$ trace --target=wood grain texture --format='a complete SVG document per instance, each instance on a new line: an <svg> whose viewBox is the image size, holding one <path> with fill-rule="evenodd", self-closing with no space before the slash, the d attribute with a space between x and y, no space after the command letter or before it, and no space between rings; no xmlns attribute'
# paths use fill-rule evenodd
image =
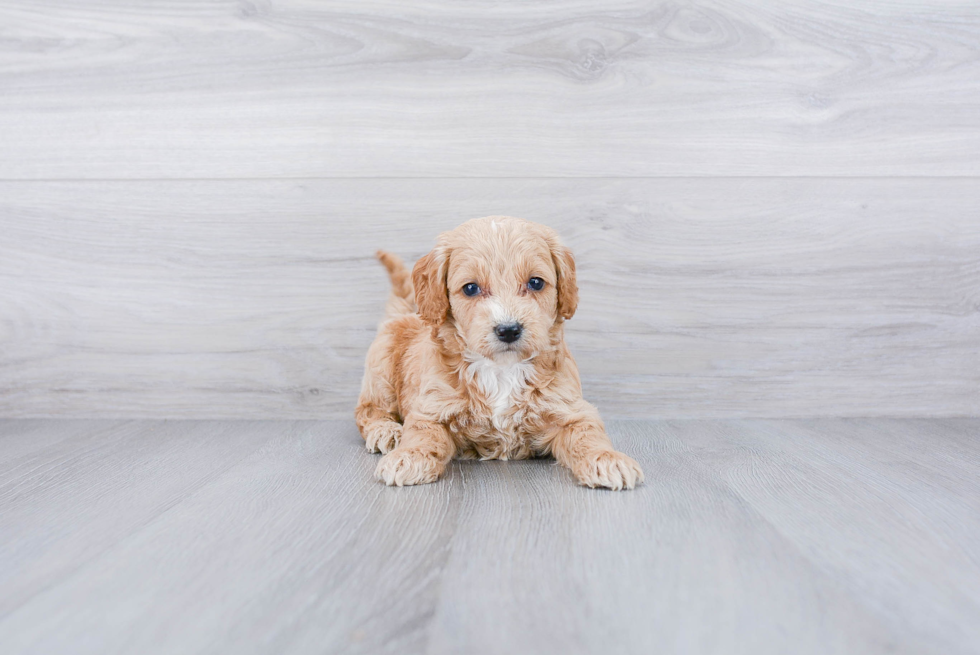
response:
<svg viewBox="0 0 980 655"><path fill-rule="evenodd" d="M412 259L429 250L437 233L473 216L507 212L555 226L578 256L581 307L567 329L587 395L608 416L964 416L980 414L980 189L973 179L697 179L529 180L343 180L127 182L0 182L0 415L11 417L77 416L108 417L349 418L359 386L364 356L382 312L389 282L371 254L380 246Z"/></svg>
<svg viewBox="0 0 980 655"><path fill-rule="evenodd" d="M534 469L541 463L473 465L467 483L481 492L467 495L447 571L436 619L432 653L466 652L471 644L489 644L485 652L642 653L779 653L976 652L980 596L975 590L980 563L969 555L980 537L976 508L980 490L968 475L957 475L954 491L929 485L901 486L909 478L917 482L915 455L863 471L870 461L892 453L887 443L895 423L873 424L860 456L810 457L854 428L846 421L764 422L686 421L615 423L616 445L639 460L649 480L639 495L625 497L574 488L560 489ZM929 424L903 427L923 447L947 451L945 441ZM960 519L962 524L931 520L924 509ZM938 556L952 548L954 557Z"/></svg>
<svg viewBox="0 0 980 655"><path fill-rule="evenodd" d="M443 482L418 488L387 489L370 477L378 458L365 452L351 422L154 422L100 423L102 451L116 454L105 466L75 466L85 443L99 443L92 425L76 421L0 422L0 458L28 432L46 428L50 444L20 481L32 487L32 512L10 512L25 499L0 494L0 553L27 543L45 543L48 531L76 509L78 553L110 531L123 535L101 552L46 579L36 568L20 572L27 590L0 621L0 650L12 653L394 653L814 653L977 653L980 624L980 420L820 420L610 421L613 442L645 466L647 483L629 494L577 488L568 474L548 460L513 462L455 462ZM127 524L157 474L150 465L159 457L170 462L225 468L139 526ZM115 485L105 471L124 471L124 462L140 462L125 479L134 493L112 492L101 515L90 512L90 498ZM223 467L245 434L254 436L235 464Z"/></svg>
<svg viewBox="0 0 980 655"><path fill-rule="evenodd" d="M244 451L240 462L125 539L51 590L39 584L30 600L0 623L0 651L21 653L40 652L277 652L339 652L421 652L438 591L440 571L459 508L461 481L457 476L399 497L372 478L376 458L367 453L353 423L264 422L247 425L267 438L262 448ZM242 445L239 422L177 422L201 440L222 442L229 450ZM19 544L70 503L51 503L54 509L19 515L18 533L1 533ZM60 588L92 596L93 602L34 614L59 593ZM142 451L153 437L166 441L165 435L142 434L132 439L129 450ZM172 445L188 465L197 458L187 443ZM133 498L115 500L125 513ZM48 494L56 494L61 486L47 482ZM84 543L98 538L84 533L77 538ZM159 423L142 423L152 431Z"/></svg>
<svg viewBox="0 0 980 655"><path fill-rule="evenodd" d="M980 175L980 9L975 2L794 2L663 2L443 1L409 5L382 0L256 2L177 0L166 2L8 0L0 5L0 127L0 179L568 176Z"/></svg>
<svg viewBox="0 0 980 655"><path fill-rule="evenodd" d="M0 560L0 617L55 580L60 580L138 530L270 439L269 430L258 423L225 422L211 428L182 422L145 425L133 422L81 421L70 424L31 424L30 439L33 452L24 453L27 433L20 433L19 423L0 422L0 533L4 534Z"/></svg>

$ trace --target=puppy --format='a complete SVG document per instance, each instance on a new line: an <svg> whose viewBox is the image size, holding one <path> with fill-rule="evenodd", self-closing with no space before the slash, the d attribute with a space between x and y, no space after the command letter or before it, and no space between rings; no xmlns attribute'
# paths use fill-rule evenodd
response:
<svg viewBox="0 0 980 655"><path fill-rule="evenodd" d="M552 229L514 217L492 216L469 221L439 236L436 247L417 262L411 275L397 256L380 250L377 256L388 270L392 284L386 316L369 351L355 420L369 451L384 453L375 474L388 485L413 485L436 481L454 456L507 460L550 454L571 470L581 485L631 490L644 476L636 461L614 450L596 408L583 400L577 367L564 341L563 324L575 314L578 297L574 260Z"/></svg>

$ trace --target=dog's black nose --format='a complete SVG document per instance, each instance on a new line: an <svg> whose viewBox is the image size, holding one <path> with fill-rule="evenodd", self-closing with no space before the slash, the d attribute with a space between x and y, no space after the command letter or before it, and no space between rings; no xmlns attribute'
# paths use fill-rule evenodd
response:
<svg viewBox="0 0 980 655"><path fill-rule="evenodd" d="M506 343L511 343L520 338L522 331L522 326L518 323L512 323L510 324L502 324L495 327L495 333L499 340Z"/></svg>

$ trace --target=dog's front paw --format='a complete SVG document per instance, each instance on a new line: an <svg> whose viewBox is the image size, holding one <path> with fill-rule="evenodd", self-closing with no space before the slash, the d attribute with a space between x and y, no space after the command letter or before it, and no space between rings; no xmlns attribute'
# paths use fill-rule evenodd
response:
<svg viewBox="0 0 980 655"><path fill-rule="evenodd" d="M643 481L643 471L636 461L624 454L611 450L604 450L585 456L573 466L573 472L580 483L591 488L602 487L614 490L631 489Z"/></svg>
<svg viewBox="0 0 980 655"><path fill-rule="evenodd" d="M379 452L383 454L393 450L398 444L401 437L403 426L399 423L389 420L384 420L373 423L366 428L364 436L366 449L370 452L375 453Z"/></svg>
<svg viewBox="0 0 980 655"><path fill-rule="evenodd" d="M404 486L431 483L436 481L446 467L441 461L429 454L416 450L405 448L393 450L384 456L379 463L375 473L377 478L383 481L386 485Z"/></svg>

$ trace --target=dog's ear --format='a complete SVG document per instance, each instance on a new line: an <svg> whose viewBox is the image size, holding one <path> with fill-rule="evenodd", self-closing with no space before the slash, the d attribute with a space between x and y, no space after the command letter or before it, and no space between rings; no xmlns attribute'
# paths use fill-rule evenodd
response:
<svg viewBox="0 0 980 655"><path fill-rule="evenodd" d="M414 267L412 276L418 312L421 318L428 323L435 325L440 324L446 320L450 307L447 288L448 254L445 248L437 247L417 261Z"/></svg>
<svg viewBox="0 0 980 655"><path fill-rule="evenodd" d="M562 245L556 239L551 242L551 252L557 275L557 308L558 316L564 319L570 319L575 313L578 303L578 290L576 278L576 270L574 257L569 249Z"/></svg>

